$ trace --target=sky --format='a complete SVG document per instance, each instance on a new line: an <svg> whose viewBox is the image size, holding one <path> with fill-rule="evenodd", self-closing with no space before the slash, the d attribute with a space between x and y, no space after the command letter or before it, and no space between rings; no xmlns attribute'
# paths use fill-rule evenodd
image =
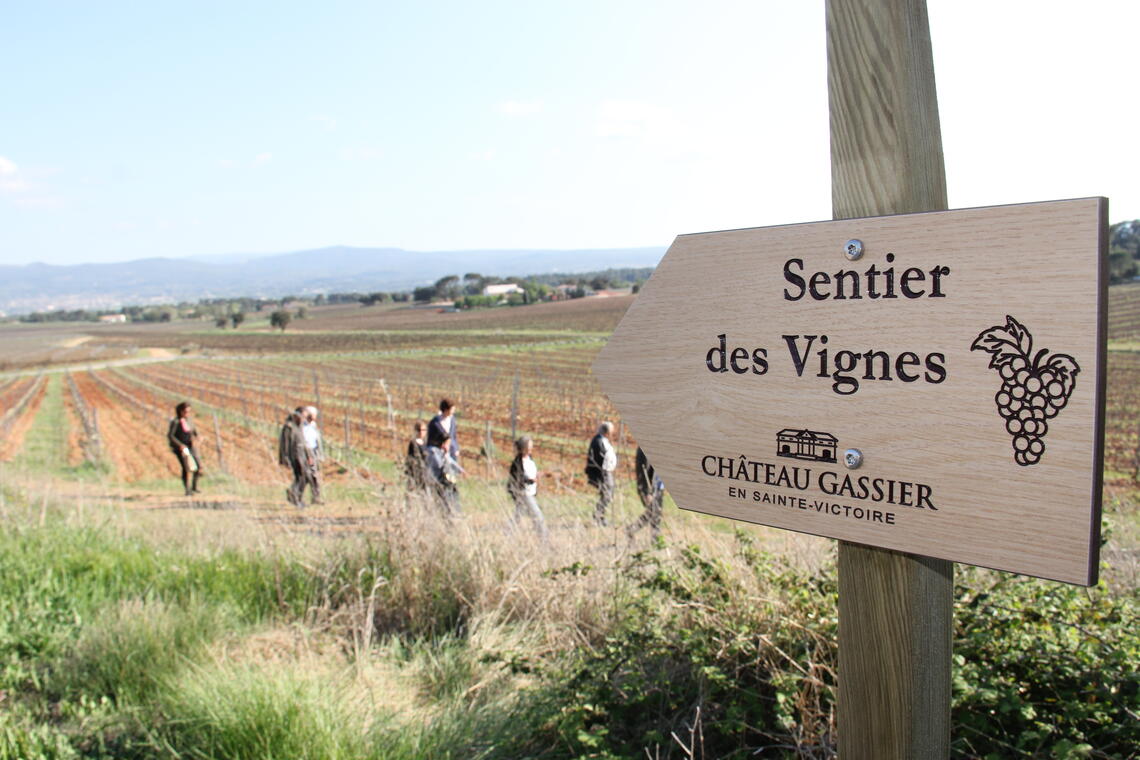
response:
<svg viewBox="0 0 1140 760"><path fill-rule="evenodd" d="M831 214L823 1L749 0L606 0L359 2L74 2L0 0L0 234L0 264L61 264L293 251L332 245L387 246L418 250L667 246L677 234L829 219ZM950 208L1106 195L1112 222L1140 217L1140 193L1133 144L1140 118L1134 31L1140 27L1140 1L928 0Z"/></svg>

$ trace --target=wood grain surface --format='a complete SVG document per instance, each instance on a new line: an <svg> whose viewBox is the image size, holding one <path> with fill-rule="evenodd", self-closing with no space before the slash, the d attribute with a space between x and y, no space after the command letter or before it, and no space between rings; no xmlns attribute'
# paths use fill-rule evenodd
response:
<svg viewBox="0 0 1140 760"><path fill-rule="evenodd" d="M886 551L843 541L839 542L840 618L838 733L840 757L914 760L949 757L953 596L953 564L947 560ZM947 198L933 62L925 0L828 0L826 7L833 211L835 219L946 209Z"/></svg>
<svg viewBox="0 0 1140 760"><path fill-rule="evenodd" d="M1103 198L844 220L678 236L596 361L594 371L680 507L900 551L1083 584L1095 580L1103 403L1101 346ZM1033 355L1070 357L1079 368L1066 404L1048 421L1040 460L1030 466L1017 462L1014 437L994 401L1004 382L989 353L972 348L981 334L1007 325L1010 315L1030 332ZM849 471L841 462L781 457L780 435L788 430L830 434L837 459L849 447L863 452L863 466ZM893 270L897 290L907 269L926 274L909 282L912 296L869 298L866 273L874 268L878 295L888 293L885 273ZM846 275L844 298L810 296L814 272L817 295L837 295L836 275L849 270L863 276L858 299ZM847 261L842 249L849 238L863 241L865 252L857 262ZM835 364L857 354L855 368L844 373ZM935 296L932 270L944 271Z"/></svg>

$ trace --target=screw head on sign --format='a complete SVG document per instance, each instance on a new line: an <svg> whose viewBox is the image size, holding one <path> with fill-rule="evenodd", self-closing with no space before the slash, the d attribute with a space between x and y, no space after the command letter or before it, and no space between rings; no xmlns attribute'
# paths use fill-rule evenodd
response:
<svg viewBox="0 0 1140 760"><path fill-rule="evenodd" d="M846 242L844 246L844 253L847 259L854 261L860 259L863 253L863 244L861 240L855 239L851 239Z"/></svg>
<svg viewBox="0 0 1140 760"><path fill-rule="evenodd" d="M861 466L863 459L863 453L858 449L852 448L845 451L843 458L845 466L850 469L856 469Z"/></svg>

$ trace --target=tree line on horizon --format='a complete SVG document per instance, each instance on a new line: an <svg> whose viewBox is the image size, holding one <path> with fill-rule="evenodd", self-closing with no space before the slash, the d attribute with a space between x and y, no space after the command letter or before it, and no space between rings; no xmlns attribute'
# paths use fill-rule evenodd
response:
<svg viewBox="0 0 1140 760"><path fill-rule="evenodd" d="M307 295L288 295L278 298L208 298L171 304L131 305L116 309L74 309L33 312L4 320L29 323L66 322L97 322L102 317L122 314L130 323L167 323L176 319L195 320L212 320L219 329L240 327L251 313L261 313L270 308L269 320L272 327L284 330L294 318L305 319L308 306L359 303L365 307L388 303L426 304L438 301L451 301L458 309L524 305L551 299L556 286L570 286L564 289L566 298L578 298L609 288L632 287L635 293L653 271L653 267L639 268L617 268L573 274L557 273L501 277L476 273L446 275L433 284L399 291L350 292ZM504 296L483 296L484 287L497 284L516 284L522 291Z"/></svg>
<svg viewBox="0 0 1140 760"><path fill-rule="evenodd" d="M1109 230L1109 262L1110 284L1116 284L1134 280L1140 273L1140 220L1132 220L1113 224Z"/></svg>

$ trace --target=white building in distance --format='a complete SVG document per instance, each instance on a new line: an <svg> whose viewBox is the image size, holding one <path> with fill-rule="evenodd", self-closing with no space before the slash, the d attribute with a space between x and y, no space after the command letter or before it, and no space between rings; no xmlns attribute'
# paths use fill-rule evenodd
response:
<svg viewBox="0 0 1140 760"><path fill-rule="evenodd" d="M523 289L514 283L507 283L503 284L495 284L485 286L482 293L485 296L503 296L515 293L524 293Z"/></svg>

